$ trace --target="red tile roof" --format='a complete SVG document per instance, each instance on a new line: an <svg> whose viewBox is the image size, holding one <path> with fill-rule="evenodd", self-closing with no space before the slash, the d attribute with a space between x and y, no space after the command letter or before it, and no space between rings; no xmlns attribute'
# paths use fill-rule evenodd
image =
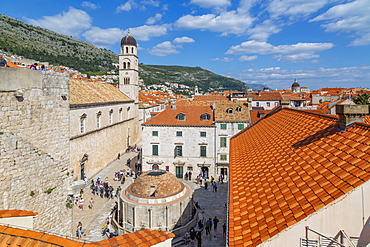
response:
<svg viewBox="0 0 370 247"><path fill-rule="evenodd" d="M212 119L213 114L212 110L210 106L171 106L177 109L172 109L170 105L167 108L143 124L146 125L171 125L194 126L213 126ZM211 120L201 120L201 115L206 113L211 116ZM179 114L183 114L186 116L185 120L178 120L177 117Z"/></svg>
<svg viewBox="0 0 370 247"><path fill-rule="evenodd" d="M90 243L86 243L70 239L35 231L9 227L0 225L0 246L11 246L24 247L28 246L63 247L90 247L103 246L110 247L108 246L123 247L146 247L151 246L175 237L173 233L160 232L156 230L151 230L147 229L119 236L98 242Z"/></svg>
<svg viewBox="0 0 370 247"><path fill-rule="evenodd" d="M33 216L37 215L38 213L32 211L20 210L0 210L0 218L15 217Z"/></svg>
<svg viewBox="0 0 370 247"><path fill-rule="evenodd" d="M131 101L131 99L114 86L110 84L85 81L70 79L70 105L79 104L106 103L111 102L118 102Z"/></svg>
<svg viewBox="0 0 370 247"><path fill-rule="evenodd" d="M270 238L332 202L370 179L370 125L355 123L344 132L337 129L337 118L285 108L269 113L262 119L233 137L230 144L229 234L228 238L229 246L256 246Z"/></svg>

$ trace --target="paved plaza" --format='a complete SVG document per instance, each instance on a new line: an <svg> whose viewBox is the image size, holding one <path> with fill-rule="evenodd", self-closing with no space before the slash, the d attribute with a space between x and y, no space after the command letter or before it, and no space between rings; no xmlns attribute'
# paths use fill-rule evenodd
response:
<svg viewBox="0 0 370 247"><path fill-rule="evenodd" d="M194 191L194 202L198 202L201 209L201 214L203 219L213 219L216 215L219 220L218 228L215 231L213 227L210 235L206 235L205 230L202 233L202 246L213 246L211 247L225 246L226 239L223 235L222 225L227 222L227 212L225 206L227 202L227 197L228 183L218 184L218 188L217 192L213 192L210 185L207 190L192 181L182 180L182 181L190 186ZM102 198L97 195L93 195L90 188L90 179L88 185L84 186L84 211L75 205L73 208L73 232L76 232L78 222L81 222L83 226L83 235L81 241L92 242L107 239L107 236L103 236L101 230L107 219L117 199L117 198L112 199ZM93 178L96 182L96 178L99 177L104 181L107 176L110 183L108 184L113 186L115 191L119 185L123 189L132 183L133 179L127 176L124 185L119 181L114 181L114 173L123 169L127 170L131 169L127 165L127 159L133 159L138 154L135 152L129 152L122 155L120 159L115 161ZM94 205L92 209L88 208L90 198L94 200ZM184 244L176 246L190 246L190 244L187 245ZM175 239L181 238L184 236L176 236Z"/></svg>

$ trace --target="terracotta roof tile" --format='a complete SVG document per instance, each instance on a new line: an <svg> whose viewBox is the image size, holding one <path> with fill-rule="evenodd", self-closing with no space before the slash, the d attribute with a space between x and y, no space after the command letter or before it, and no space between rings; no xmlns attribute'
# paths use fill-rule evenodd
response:
<svg viewBox="0 0 370 247"><path fill-rule="evenodd" d="M111 102L116 102L131 101L131 99L114 86L110 84L104 83L91 82L87 81L75 80L71 79L70 82L70 105L79 104L106 103Z"/></svg>
<svg viewBox="0 0 370 247"><path fill-rule="evenodd" d="M32 211L20 210L0 210L0 218L13 217L31 216L34 216L38 214L38 213Z"/></svg>
<svg viewBox="0 0 370 247"><path fill-rule="evenodd" d="M129 247L136 246L138 247L151 246L175 237L173 233L160 232L156 230L151 230L147 229L119 236L98 242L90 243L86 243L43 233L34 231L15 228L0 225L0 246L16 246L20 247L31 246L40 246L61 247L59 246L68 247L75 247L112 246Z"/></svg>
<svg viewBox="0 0 370 247"><path fill-rule="evenodd" d="M213 126L213 114L212 110L210 106L176 106L174 110L170 105L167 108L158 114L147 121L148 122L142 123L145 125L168 125L189 126ZM210 114L210 120L202 120L201 117L204 114ZM177 116L180 114L185 115L185 120L178 120Z"/></svg>
<svg viewBox="0 0 370 247"><path fill-rule="evenodd" d="M230 205L229 216L229 246L241 246L246 243L250 246L255 246L327 205L353 189L370 179L370 126L365 124L354 124L344 132L337 130L337 119L314 113L289 109L283 109L275 111L233 137L230 144L230 190L229 201Z"/></svg>

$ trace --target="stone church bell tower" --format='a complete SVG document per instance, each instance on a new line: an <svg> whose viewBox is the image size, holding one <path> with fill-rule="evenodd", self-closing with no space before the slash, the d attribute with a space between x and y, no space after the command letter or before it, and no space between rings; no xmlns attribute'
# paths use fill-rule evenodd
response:
<svg viewBox="0 0 370 247"><path fill-rule="evenodd" d="M120 51L119 58L119 78L120 90L137 103L138 103L138 83L139 79L138 64L137 47L137 43L135 39L130 34L130 32L128 32L127 36L123 37L121 41Z"/></svg>

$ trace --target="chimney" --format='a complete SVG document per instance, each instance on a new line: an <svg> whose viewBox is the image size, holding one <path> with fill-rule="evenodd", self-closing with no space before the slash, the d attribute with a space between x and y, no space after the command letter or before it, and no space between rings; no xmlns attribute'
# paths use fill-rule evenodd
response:
<svg viewBox="0 0 370 247"><path fill-rule="evenodd" d="M341 130L345 130L348 125L353 123L356 122L364 122L364 116L368 114L369 112L369 106L367 105L337 105L336 108L336 113L339 117L338 121L339 127Z"/></svg>
<svg viewBox="0 0 370 247"><path fill-rule="evenodd" d="M174 109L175 111L176 107L176 104L172 104L174 105L171 105L171 109Z"/></svg>

